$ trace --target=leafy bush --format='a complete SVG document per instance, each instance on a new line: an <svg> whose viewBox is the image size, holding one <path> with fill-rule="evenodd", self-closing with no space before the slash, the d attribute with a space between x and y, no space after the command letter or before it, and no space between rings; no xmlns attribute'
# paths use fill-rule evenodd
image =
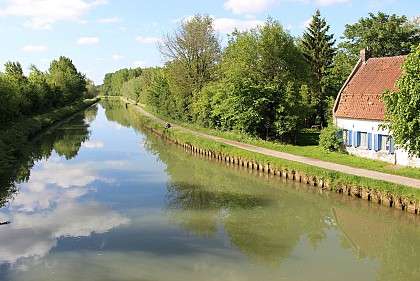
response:
<svg viewBox="0 0 420 281"><path fill-rule="evenodd" d="M343 141L342 135L342 131L336 126L335 125L330 123L330 125L322 130L320 135L319 138L319 145L328 151L342 151Z"/></svg>

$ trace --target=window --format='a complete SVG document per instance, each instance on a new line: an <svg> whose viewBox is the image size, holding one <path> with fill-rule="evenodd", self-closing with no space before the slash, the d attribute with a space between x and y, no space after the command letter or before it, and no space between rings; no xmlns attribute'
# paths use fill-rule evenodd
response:
<svg viewBox="0 0 420 281"><path fill-rule="evenodd" d="M366 132L359 132L359 146L364 147L368 147L368 136Z"/></svg>
<svg viewBox="0 0 420 281"><path fill-rule="evenodd" d="M380 135L380 144L379 148L380 150L384 150L389 151L389 145L388 136L384 135Z"/></svg>
<svg viewBox="0 0 420 281"><path fill-rule="evenodd" d="M347 145L349 145L348 134L348 130L343 130L342 133L343 143Z"/></svg>

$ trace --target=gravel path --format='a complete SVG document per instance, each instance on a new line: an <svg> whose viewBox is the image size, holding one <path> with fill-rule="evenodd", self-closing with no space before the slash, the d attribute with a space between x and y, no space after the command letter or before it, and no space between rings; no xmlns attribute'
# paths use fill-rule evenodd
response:
<svg viewBox="0 0 420 281"><path fill-rule="evenodd" d="M186 128L171 124L171 127L185 131L199 136L220 142L243 149L250 151L272 156L297 162L315 166L327 169L364 177L382 180L394 183L408 186L420 189L420 180L416 179L369 170L347 166L345 165L328 162L295 155L264 148L248 144L230 140L194 131ZM156 121L166 124L167 122L149 113L140 107L136 106L137 110L144 115Z"/></svg>

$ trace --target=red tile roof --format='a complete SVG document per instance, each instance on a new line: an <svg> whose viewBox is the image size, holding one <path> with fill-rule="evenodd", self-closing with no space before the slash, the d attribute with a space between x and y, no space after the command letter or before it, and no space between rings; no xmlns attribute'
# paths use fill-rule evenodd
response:
<svg viewBox="0 0 420 281"><path fill-rule="evenodd" d="M361 119L380 120L384 120L385 109L384 105L380 100L381 94L386 90L398 90L394 85L397 79L401 76L402 72L401 67L404 60L405 56L395 56L391 57L371 58L361 65L354 75L345 86L339 94L334 113L334 117L343 117Z"/></svg>

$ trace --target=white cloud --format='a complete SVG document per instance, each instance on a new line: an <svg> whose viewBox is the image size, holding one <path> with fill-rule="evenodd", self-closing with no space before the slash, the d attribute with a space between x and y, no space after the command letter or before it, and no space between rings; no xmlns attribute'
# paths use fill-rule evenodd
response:
<svg viewBox="0 0 420 281"><path fill-rule="evenodd" d="M105 143L101 141L87 141L83 143L82 146L88 148L103 148L105 145Z"/></svg>
<svg viewBox="0 0 420 281"><path fill-rule="evenodd" d="M125 58L125 57L120 55L114 54L116 55L112 55L112 60L117 61L124 60Z"/></svg>
<svg viewBox="0 0 420 281"><path fill-rule="evenodd" d="M265 21L255 20L241 20L226 18L224 18L214 19L215 29L221 33L230 34L235 28L240 31L242 31L257 27L259 25L263 25Z"/></svg>
<svg viewBox="0 0 420 281"><path fill-rule="evenodd" d="M22 48L21 50L25 52L43 52L48 50L49 49L45 46L41 45L27 45L23 47Z"/></svg>
<svg viewBox="0 0 420 281"><path fill-rule="evenodd" d="M160 41L160 39L156 37L149 37L137 36L136 39L136 41L146 44L154 44Z"/></svg>
<svg viewBox="0 0 420 281"><path fill-rule="evenodd" d="M310 18L300 24L299 27L299 28L304 29L308 28L312 20L312 18Z"/></svg>
<svg viewBox="0 0 420 281"><path fill-rule="evenodd" d="M98 22L103 24L110 23L114 23L123 21L123 19L121 18L115 17L111 17L113 18L103 18L98 20Z"/></svg>
<svg viewBox="0 0 420 281"><path fill-rule="evenodd" d="M81 45L91 45L98 44L100 41L98 37L83 37L79 38L76 42L76 44Z"/></svg>
<svg viewBox="0 0 420 281"><path fill-rule="evenodd" d="M261 0L257 1L253 0L227 0L229 1L225 2L223 6L225 9L232 10L233 13L236 14L252 15L260 13L272 7L278 3L278 1L276 0Z"/></svg>
<svg viewBox="0 0 420 281"><path fill-rule="evenodd" d="M317 0L316 3L317 5L322 6L330 6L330 5L346 3L350 2L350 0Z"/></svg>
<svg viewBox="0 0 420 281"><path fill-rule="evenodd" d="M147 62L145 61L140 60L138 61L134 61L133 64L136 68L137 67L143 68L147 66Z"/></svg>
<svg viewBox="0 0 420 281"><path fill-rule="evenodd" d="M106 4L109 2L105 0L90 1L90 2L79 0L59 0L61 1L53 0L8 0L9 6L3 12L10 15L26 17L30 19L24 22L24 26L36 29L52 29L53 24L59 21L66 21L82 23L84 21L80 18L85 14L88 13L94 6Z"/></svg>

